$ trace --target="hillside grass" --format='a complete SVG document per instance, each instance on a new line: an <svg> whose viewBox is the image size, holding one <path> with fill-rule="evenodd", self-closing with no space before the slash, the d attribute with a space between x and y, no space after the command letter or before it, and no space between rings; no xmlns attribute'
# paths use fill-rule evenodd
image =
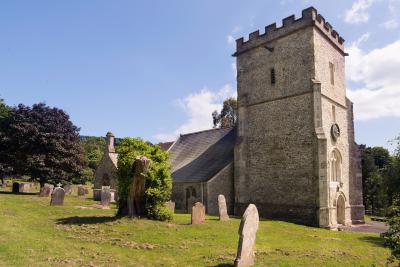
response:
<svg viewBox="0 0 400 267"><path fill-rule="evenodd" d="M109 210L91 208L95 203L90 196L80 197L67 194L64 206L49 206L50 198L41 198L34 194L22 194L16 195L6 192L0 192L0 266L178 266L230 266L234 260L237 246L240 218L234 218L227 222L220 222L217 217L208 216L205 225L190 225L190 214L175 214L173 222L160 222L141 219L115 218L115 205ZM262 220L257 234L256 247L256 266L384 266L390 253L384 246L378 234L347 232L338 232L303 226L280 221Z"/></svg>

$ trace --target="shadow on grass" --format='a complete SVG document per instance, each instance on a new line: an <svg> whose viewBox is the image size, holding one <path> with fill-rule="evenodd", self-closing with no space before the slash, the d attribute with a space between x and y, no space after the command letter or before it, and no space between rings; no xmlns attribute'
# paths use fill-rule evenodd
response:
<svg viewBox="0 0 400 267"><path fill-rule="evenodd" d="M221 264L209 266L210 267L230 267L235 266L233 264L229 263L223 263Z"/></svg>
<svg viewBox="0 0 400 267"><path fill-rule="evenodd" d="M81 217L75 216L73 217L72 217L57 219L57 224L74 224L78 225L83 224L98 224L116 221L116 220L120 219L120 217L114 216L99 216Z"/></svg>
<svg viewBox="0 0 400 267"><path fill-rule="evenodd" d="M26 192L16 193L10 192L0 191L0 194L4 194L15 195L38 195L38 193L36 192Z"/></svg>
<svg viewBox="0 0 400 267"><path fill-rule="evenodd" d="M376 246L379 247L385 247L384 244L384 239L378 236L366 236L358 238L362 241L371 243Z"/></svg>

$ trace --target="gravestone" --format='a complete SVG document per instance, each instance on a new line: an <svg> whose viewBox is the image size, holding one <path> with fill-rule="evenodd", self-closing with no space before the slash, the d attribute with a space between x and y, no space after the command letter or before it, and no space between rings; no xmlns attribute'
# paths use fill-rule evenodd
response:
<svg viewBox="0 0 400 267"><path fill-rule="evenodd" d="M144 201L145 183L146 178L145 174L149 171L150 161L147 157L141 156L143 157L137 157L134 162L133 167L134 173L132 178L133 180L129 189L128 194L127 202L128 210L128 215L131 217L143 215L145 214L145 205Z"/></svg>
<svg viewBox="0 0 400 267"><path fill-rule="evenodd" d="M20 183L19 186L19 193L29 192L30 184L26 183Z"/></svg>
<svg viewBox="0 0 400 267"><path fill-rule="evenodd" d="M175 212L175 202L174 202L170 200L171 201L166 202L165 205L174 215Z"/></svg>
<svg viewBox="0 0 400 267"><path fill-rule="evenodd" d="M51 196L51 200L50 204L51 206L58 205L63 205L64 201L65 194L65 190L59 186L61 186L61 184L58 184L58 185L53 191Z"/></svg>
<svg viewBox="0 0 400 267"><path fill-rule="evenodd" d="M19 193L19 190L20 186L18 182L14 182L12 185L12 193Z"/></svg>
<svg viewBox="0 0 400 267"><path fill-rule="evenodd" d="M225 196L220 194L218 197L219 216L220 221L225 221L229 220L229 216L227 212L227 208Z"/></svg>
<svg viewBox="0 0 400 267"><path fill-rule="evenodd" d="M86 189L85 191L86 188L84 186L80 185L78 187L78 196L84 196L86 193Z"/></svg>
<svg viewBox="0 0 400 267"><path fill-rule="evenodd" d="M63 188L66 194L72 194L72 186L69 184L67 184L63 186Z"/></svg>
<svg viewBox="0 0 400 267"><path fill-rule="evenodd" d="M237 254L234 264L235 267L239 267L250 266L254 264L254 250L256 235L258 229L259 221L259 216L257 208L254 204L250 204L247 208L241 220L239 231L239 240Z"/></svg>
<svg viewBox="0 0 400 267"><path fill-rule="evenodd" d="M115 190L110 190L111 198L110 203L115 203L116 202L115 195Z"/></svg>
<svg viewBox="0 0 400 267"><path fill-rule="evenodd" d="M194 206L192 208L191 224L203 224L205 221L205 207L202 203L198 202L196 202Z"/></svg>
<svg viewBox="0 0 400 267"><path fill-rule="evenodd" d="M39 196L42 197L47 197L51 195L53 190L54 186L49 184L45 184L40 190Z"/></svg>
<svg viewBox="0 0 400 267"><path fill-rule="evenodd" d="M104 186L102 187L101 196L101 205L104 206L109 206L109 205L111 201L111 197L110 186Z"/></svg>

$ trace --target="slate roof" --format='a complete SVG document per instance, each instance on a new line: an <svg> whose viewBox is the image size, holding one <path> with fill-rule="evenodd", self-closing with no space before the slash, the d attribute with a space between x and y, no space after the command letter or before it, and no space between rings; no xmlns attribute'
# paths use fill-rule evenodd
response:
<svg viewBox="0 0 400 267"><path fill-rule="evenodd" d="M221 128L181 135L178 139L172 146L169 151L172 168L172 176L174 182L203 182L207 181L216 175L221 170L233 161L234 154L235 134L234 128Z"/></svg>
<svg viewBox="0 0 400 267"><path fill-rule="evenodd" d="M112 162L115 166L116 168L118 165L118 153L112 152L110 153L108 153L110 158Z"/></svg>

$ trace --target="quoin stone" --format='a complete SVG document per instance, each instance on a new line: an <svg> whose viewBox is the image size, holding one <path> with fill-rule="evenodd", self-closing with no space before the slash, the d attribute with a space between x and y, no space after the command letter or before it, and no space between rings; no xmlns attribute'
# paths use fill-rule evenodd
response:
<svg viewBox="0 0 400 267"><path fill-rule="evenodd" d="M58 205L62 205L64 204L65 190L59 186L53 190L51 197L51 200L50 205L53 206Z"/></svg>
<svg viewBox="0 0 400 267"><path fill-rule="evenodd" d="M195 225L196 224L204 224L205 220L205 206L200 202L196 202L192 208L191 220L191 224Z"/></svg>
<svg viewBox="0 0 400 267"><path fill-rule="evenodd" d="M241 220L239 231L239 240L237 254L234 264L235 267L241 267L250 266L254 264L254 249L256 238L256 234L258 229L259 223L259 216L257 208L254 204L250 204L247 208Z"/></svg>
<svg viewBox="0 0 400 267"><path fill-rule="evenodd" d="M227 212L227 208L226 201L224 195L221 195L221 193L218 197L219 216L219 218L222 222L223 221L229 220L229 216Z"/></svg>
<svg viewBox="0 0 400 267"><path fill-rule="evenodd" d="M111 201L111 196L110 187L108 186L104 186L102 187L101 196L101 205L106 207L107 205L108 207Z"/></svg>

